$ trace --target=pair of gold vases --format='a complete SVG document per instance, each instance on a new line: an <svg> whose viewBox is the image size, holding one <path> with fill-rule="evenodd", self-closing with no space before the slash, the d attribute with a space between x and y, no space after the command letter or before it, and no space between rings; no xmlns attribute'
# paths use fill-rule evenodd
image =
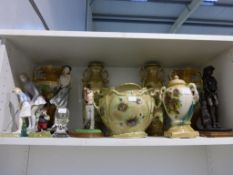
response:
<svg viewBox="0 0 233 175"><path fill-rule="evenodd" d="M110 131L113 137L143 137L147 136L145 130L149 127L148 131L151 132L155 131L159 135L163 134L163 106L171 121L171 127L164 135L168 137L174 137L189 138L198 136L198 132L194 131L190 126L190 122L194 109L195 104L199 98L197 89L195 84L192 83L188 84L177 76L169 82L168 88L162 86L162 68L157 64L151 63L146 65L142 69L143 87L136 84L130 83L124 84L114 88L108 88L102 89L96 108L102 120Z"/></svg>

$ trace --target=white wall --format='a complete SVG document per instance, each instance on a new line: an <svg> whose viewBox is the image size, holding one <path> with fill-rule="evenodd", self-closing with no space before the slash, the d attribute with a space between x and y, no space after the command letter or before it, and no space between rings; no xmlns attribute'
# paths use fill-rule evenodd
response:
<svg viewBox="0 0 233 175"><path fill-rule="evenodd" d="M41 13L50 29L51 30L79 30L84 31L86 27L86 0L34 0L37 5Z"/></svg>
<svg viewBox="0 0 233 175"><path fill-rule="evenodd" d="M86 30L86 0L34 0L39 9L42 15L50 29L51 30L75 30L82 31ZM44 26L28 0L0 0L0 29L27 29L44 30Z"/></svg>
<svg viewBox="0 0 233 175"><path fill-rule="evenodd" d="M30 29L43 30L44 28L39 18L31 6L28 0L0 0L0 29Z"/></svg>

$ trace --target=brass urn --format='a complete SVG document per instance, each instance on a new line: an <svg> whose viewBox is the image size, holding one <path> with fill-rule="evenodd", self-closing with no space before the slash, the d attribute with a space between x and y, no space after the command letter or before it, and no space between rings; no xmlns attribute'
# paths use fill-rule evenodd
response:
<svg viewBox="0 0 233 175"><path fill-rule="evenodd" d="M159 90L162 88L163 84L163 70L161 66L158 63L154 62L148 62L142 67L141 72L141 79L143 86L143 87L150 88L156 88L154 89ZM149 135L154 136L159 136L163 135L164 129L164 128L163 109L161 105L155 105L155 106L152 123L150 125L147 130L146 130Z"/></svg>

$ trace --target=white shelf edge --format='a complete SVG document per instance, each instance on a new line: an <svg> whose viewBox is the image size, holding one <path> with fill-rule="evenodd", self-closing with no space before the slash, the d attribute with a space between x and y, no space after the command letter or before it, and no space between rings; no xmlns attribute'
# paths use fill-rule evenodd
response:
<svg viewBox="0 0 233 175"><path fill-rule="evenodd" d="M135 139L127 139L105 138L52 138L6 138L2 137L4 138L0 138L0 145L21 145L44 146L81 146L79 147L86 146L105 146L109 147L114 146L165 146L186 146L217 145L233 145L233 137L217 138L208 138L200 137L192 139L174 139L159 137L151 137Z"/></svg>
<svg viewBox="0 0 233 175"><path fill-rule="evenodd" d="M34 30L4 30L0 29L0 38L19 36L33 36L38 37L36 36L45 37L75 37L96 38L108 38L135 39L152 39L179 40L193 40L212 41L233 41L233 36L227 35L208 35L188 34L176 34L156 33L135 33L115 32L99 32L79 31L54 31Z"/></svg>

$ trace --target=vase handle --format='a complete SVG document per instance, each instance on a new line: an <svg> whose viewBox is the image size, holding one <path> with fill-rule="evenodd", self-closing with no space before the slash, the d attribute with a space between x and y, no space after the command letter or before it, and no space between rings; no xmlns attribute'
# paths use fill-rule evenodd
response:
<svg viewBox="0 0 233 175"><path fill-rule="evenodd" d="M193 83L189 83L188 85L193 95L193 101L195 105L199 100L199 93L198 93L196 85Z"/></svg>

